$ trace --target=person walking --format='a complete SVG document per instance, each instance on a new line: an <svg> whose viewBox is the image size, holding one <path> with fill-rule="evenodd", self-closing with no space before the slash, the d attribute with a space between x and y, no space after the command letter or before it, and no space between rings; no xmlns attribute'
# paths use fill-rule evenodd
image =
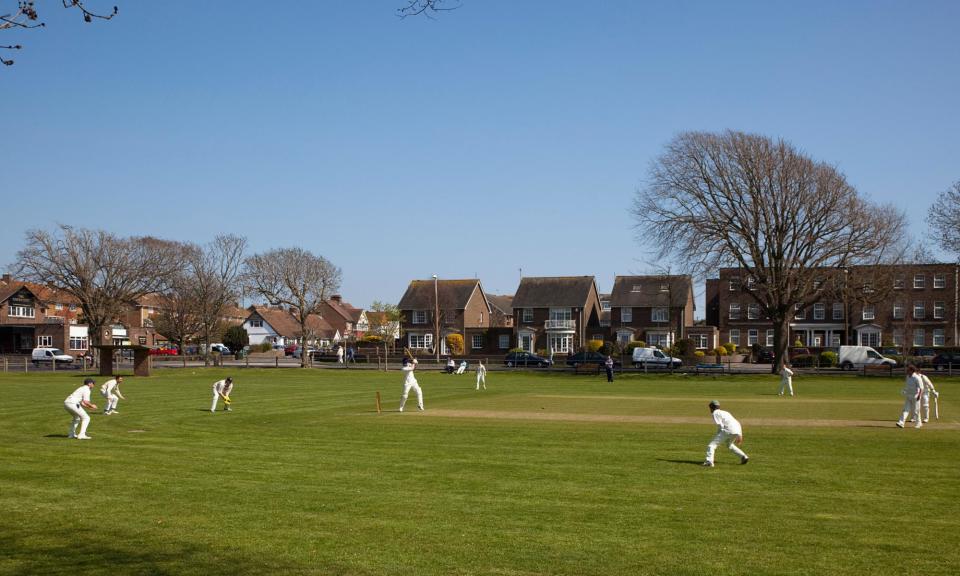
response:
<svg viewBox="0 0 960 576"><path fill-rule="evenodd" d="M613 374L614 362L612 356L608 355L604 363L605 370L606 372L607 382L613 382Z"/></svg>
<svg viewBox="0 0 960 576"><path fill-rule="evenodd" d="M482 385L484 390L486 390L485 381L485 377L487 370L482 360L480 360L476 369L476 375L477 379L476 386L476 390L480 390Z"/></svg>
<svg viewBox="0 0 960 576"><path fill-rule="evenodd" d="M791 369L789 363L784 362L781 372L781 382L778 394L779 396L783 396L785 391L787 391L791 397L794 396L792 385L792 377L794 373Z"/></svg>
<svg viewBox="0 0 960 576"><path fill-rule="evenodd" d="M741 423L727 411L719 409L720 403L716 399L708 403L713 419L718 428L716 434L708 445L703 466L714 467L714 457L716 448L722 444L727 446L729 450L739 457L741 464L748 464L749 456L738 447L742 443L743 437Z"/></svg>
<svg viewBox="0 0 960 576"><path fill-rule="evenodd" d="M920 411L923 415L923 423L928 423L930 414L930 398L932 394L935 399L939 397L939 393L936 390L932 382L926 374L927 373L921 371L920 373L923 387L920 404Z"/></svg>
<svg viewBox="0 0 960 576"><path fill-rule="evenodd" d="M90 402L91 392L95 382L92 378L86 378L82 386L78 388L65 399L64 404L64 409L73 416L68 435L68 439L74 439L85 440L92 438L86 434L90 418L84 408L95 411L99 408ZM77 429L79 424L79 434Z"/></svg>
<svg viewBox="0 0 960 576"><path fill-rule="evenodd" d="M344 350L342 345L338 345L336 352L338 365L339 364L344 364Z"/></svg>
<svg viewBox="0 0 960 576"><path fill-rule="evenodd" d="M223 398L224 406L224 411L232 411L230 405L231 403L230 394L233 388L233 380L231 376L215 382L212 388L213 394L211 407L210 411L213 413L216 412L218 401Z"/></svg>
<svg viewBox="0 0 960 576"><path fill-rule="evenodd" d="M918 428L922 427L922 421L920 415L920 402L924 386L922 378L917 368L913 365L908 365L906 369L907 376L901 393L905 398L904 404L901 415L896 424L897 428L903 428L908 417L913 414L915 418L915 427Z"/></svg>
<svg viewBox="0 0 960 576"><path fill-rule="evenodd" d="M120 390L120 385L123 381L123 377L119 376L115 379L111 379L102 384L100 390L101 395L106 399L106 403L104 411L104 415L119 414L116 409L119 399L125 399Z"/></svg>
<svg viewBox="0 0 960 576"><path fill-rule="evenodd" d="M416 393L419 410L424 411L422 391L414 374L418 362L415 358L401 368L404 373L404 378L403 389L399 408L399 412L403 412L411 388Z"/></svg>

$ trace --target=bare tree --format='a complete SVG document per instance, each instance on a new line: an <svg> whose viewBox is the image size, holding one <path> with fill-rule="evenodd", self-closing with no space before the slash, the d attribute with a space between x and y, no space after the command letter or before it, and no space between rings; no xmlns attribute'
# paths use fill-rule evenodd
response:
<svg viewBox="0 0 960 576"><path fill-rule="evenodd" d="M209 347L213 338L218 338L223 328L222 323L225 307L230 303L236 301L241 291L239 280L247 243L245 238L234 235L220 235L204 247L192 246L185 253L185 271L189 279L186 285L191 291L201 339L205 345L204 352L205 365L209 365L210 356Z"/></svg>
<svg viewBox="0 0 960 576"><path fill-rule="evenodd" d="M672 257L687 270L699 276L722 267L739 267L753 289L749 292L774 326L774 344L777 361L771 370L778 371L782 365L789 340L789 323L796 306L805 308L821 297L814 285L822 271L882 261L901 238L905 217L892 207L872 204L859 194L834 167L807 157L787 142L729 130L721 134L694 132L680 134L668 144L663 154L651 164L647 189L638 190L632 210L638 239L654 247L661 257Z"/></svg>
<svg viewBox="0 0 960 576"><path fill-rule="evenodd" d="M177 344L181 354L185 353L185 343L199 332L201 328L196 307L196 301L193 295L196 291L191 285L191 280L188 275L181 271L173 277L164 296L165 305L154 318L154 327L158 333L164 336Z"/></svg>
<svg viewBox="0 0 960 576"><path fill-rule="evenodd" d="M960 179L949 188L940 194L935 202L930 208L928 214L928 221L938 245L945 250L960 255Z"/></svg>
<svg viewBox="0 0 960 576"><path fill-rule="evenodd" d="M101 344L110 333L104 334L104 329L118 319L128 303L148 294L164 292L179 266L179 245L167 241L146 237L121 238L105 231L74 228L61 224L54 232L31 230L26 233L26 246L18 252L17 272L25 278L40 283L51 282L76 298L79 302L90 332L89 337L92 344Z"/></svg>
<svg viewBox="0 0 960 576"><path fill-rule="evenodd" d="M40 21L34 0L17 0L17 10L0 16L0 31L18 29L28 29L45 28L45 23ZM85 22L90 23L96 19L109 20L118 14L118 7L114 6L112 12L105 14L94 12L87 8L83 0L62 0L63 8L79 10ZM23 45L15 45L0 45L0 49L11 50L21 50ZM14 60L0 57L0 63L10 66L14 64Z"/></svg>
<svg viewBox="0 0 960 576"><path fill-rule="evenodd" d="M395 343L395 337L399 331L399 324L401 317L400 310L395 305L379 301L374 301L367 313L367 317L369 325L369 332L381 338L384 352L384 369L388 370L387 360L389 349L393 347Z"/></svg>
<svg viewBox="0 0 960 576"><path fill-rule="evenodd" d="M454 10L460 7L461 3L459 1L437 0L406 0L406 4L397 10L397 14L402 18L413 16L425 15L429 18L431 14L446 11Z"/></svg>
<svg viewBox="0 0 960 576"><path fill-rule="evenodd" d="M251 291L261 295L274 305L287 305L300 326L300 336L304 349L313 336L308 320L311 315L319 314L324 300L339 290L341 279L341 270L325 259L300 248L276 249L249 257L245 262L245 280ZM307 367L308 354L301 354L301 367Z"/></svg>

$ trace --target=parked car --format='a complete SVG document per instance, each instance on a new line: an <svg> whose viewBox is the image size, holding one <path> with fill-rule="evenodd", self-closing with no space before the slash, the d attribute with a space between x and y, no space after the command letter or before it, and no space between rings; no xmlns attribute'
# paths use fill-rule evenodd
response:
<svg viewBox="0 0 960 576"><path fill-rule="evenodd" d="M74 357L65 353L61 350L56 348L40 347L32 350L32 361L34 365L38 365L42 363L69 364L74 363Z"/></svg>
<svg viewBox="0 0 960 576"><path fill-rule="evenodd" d="M933 357L932 362L933 367L935 370L960 369L960 351L953 350L951 351L942 351Z"/></svg>
<svg viewBox="0 0 960 576"><path fill-rule="evenodd" d="M909 354L905 361L922 367L931 365L934 358L941 350L936 348L924 347L916 347L911 349Z"/></svg>
<svg viewBox="0 0 960 576"><path fill-rule="evenodd" d="M303 347L298 345L293 351L291 356L296 359L300 359L303 354ZM319 351L314 347L307 347L307 353L308 357L311 357Z"/></svg>
<svg viewBox="0 0 960 576"><path fill-rule="evenodd" d="M505 356L504 365L509 367L524 366L548 367L552 362L548 359L543 357L529 352L510 352Z"/></svg>
<svg viewBox="0 0 960 576"><path fill-rule="evenodd" d="M293 356L296 351L300 346L297 344L290 344L283 347L284 353L287 356Z"/></svg>
<svg viewBox="0 0 960 576"><path fill-rule="evenodd" d="M648 366L669 367L676 368L682 366L682 360L679 358L668 356L658 349L653 347L638 347L633 349L632 360L634 367Z"/></svg>
<svg viewBox="0 0 960 576"><path fill-rule="evenodd" d="M164 345L149 349L149 355L156 356L174 356L178 355L178 349L174 346Z"/></svg>
<svg viewBox="0 0 960 576"><path fill-rule="evenodd" d="M210 345L210 352L214 352L219 353L222 355L229 355L233 352L225 345L221 343L215 343Z"/></svg>
<svg viewBox="0 0 960 576"><path fill-rule="evenodd" d="M592 365L600 367L604 366L607 356L599 352L582 351L575 354L568 356L566 361L567 365L574 367L578 367L582 365ZM618 359L614 358L614 367L620 367L621 363Z"/></svg>
<svg viewBox="0 0 960 576"><path fill-rule="evenodd" d="M766 348L761 348L755 356L754 362L757 363L772 364L775 360L775 353L772 349Z"/></svg>

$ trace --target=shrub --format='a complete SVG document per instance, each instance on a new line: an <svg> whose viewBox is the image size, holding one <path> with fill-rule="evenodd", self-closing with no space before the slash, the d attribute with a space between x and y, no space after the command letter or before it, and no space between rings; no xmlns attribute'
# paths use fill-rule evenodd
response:
<svg viewBox="0 0 960 576"><path fill-rule="evenodd" d="M813 366L815 356L808 354L801 354L791 358L790 362L792 366L799 367L809 367Z"/></svg>
<svg viewBox="0 0 960 576"><path fill-rule="evenodd" d="M592 352L598 352L604 346L604 342L600 340L588 340L586 347L587 351Z"/></svg>
<svg viewBox="0 0 960 576"><path fill-rule="evenodd" d="M701 359L705 357L705 352L701 350L695 350L694 352L694 356L699 359Z"/></svg>
<svg viewBox="0 0 960 576"><path fill-rule="evenodd" d="M626 344L624 348L624 352L632 355L633 350L637 348L641 348L646 347L645 342L639 341L631 341Z"/></svg>
<svg viewBox="0 0 960 576"><path fill-rule="evenodd" d="M692 339L681 339L676 341L674 345L671 349L671 355L681 357L690 356L695 349L695 344Z"/></svg>
<svg viewBox="0 0 960 576"><path fill-rule="evenodd" d="M728 342L720 348L724 348L724 355L731 355L735 353L737 349L737 345L732 342Z"/></svg>
<svg viewBox="0 0 960 576"><path fill-rule="evenodd" d="M828 350L826 351L822 351L819 355L819 365L823 367L832 367L836 365L838 357L837 353Z"/></svg>
<svg viewBox="0 0 960 576"><path fill-rule="evenodd" d="M523 348L517 347L516 347L509 350L508 353L520 353L524 352Z"/></svg>
<svg viewBox="0 0 960 576"><path fill-rule="evenodd" d="M378 335L370 334L372 335L367 335L360 339L360 342L372 344L383 344L383 338Z"/></svg>
<svg viewBox="0 0 960 576"><path fill-rule="evenodd" d="M536 352L537 355L544 357L549 357L549 351L546 349L538 349Z"/></svg>
<svg viewBox="0 0 960 576"><path fill-rule="evenodd" d="M272 343L268 341L264 341L256 348L260 352L268 352L272 351L273 347Z"/></svg>
<svg viewBox="0 0 960 576"><path fill-rule="evenodd" d="M619 345L615 342L611 341L607 341L602 343L602 345L599 351L605 355L616 355L620 354L620 350Z"/></svg>
<svg viewBox="0 0 960 576"><path fill-rule="evenodd" d="M794 341L793 346L794 347L802 347L804 346L800 339L798 338Z"/></svg>
<svg viewBox="0 0 960 576"><path fill-rule="evenodd" d="M727 355L727 353L726 348L721 346L717 348L710 351L711 354L717 356L723 356Z"/></svg>
<svg viewBox="0 0 960 576"><path fill-rule="evenodd" d="M249 344L249 337L247 332L241 325L235 325L227 329L224 333L222 342L230 349L236 352L240 352L243 348Z"/></svg>
<svg viewBox="0 0 960 576"><path fill-rule="evenodd" d="M446 344L452 355L462 355L464 352L464 343L463 336L459 334L448 334L445 338Z"/></svg>

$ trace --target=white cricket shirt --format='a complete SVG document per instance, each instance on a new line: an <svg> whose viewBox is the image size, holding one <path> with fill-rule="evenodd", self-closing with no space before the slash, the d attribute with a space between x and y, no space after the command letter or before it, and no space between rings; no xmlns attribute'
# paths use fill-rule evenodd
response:
<svg viewBox="0 0 960 576"><path fill-rule="evenodd" d="M742 435L742 430L741 425L737 419L732 416L729 412L719 409L713 411L712 415L715 422L718 426L720 432L725 432L734 435Z"/></svg>
<svg viewBox="0 0 960 576"><path fill-rule="evenodd" d="M90 402L91 393L90 386L84 385L77 389L65 399L65 402L74 405L80 405L82 401Z"/></svg>

